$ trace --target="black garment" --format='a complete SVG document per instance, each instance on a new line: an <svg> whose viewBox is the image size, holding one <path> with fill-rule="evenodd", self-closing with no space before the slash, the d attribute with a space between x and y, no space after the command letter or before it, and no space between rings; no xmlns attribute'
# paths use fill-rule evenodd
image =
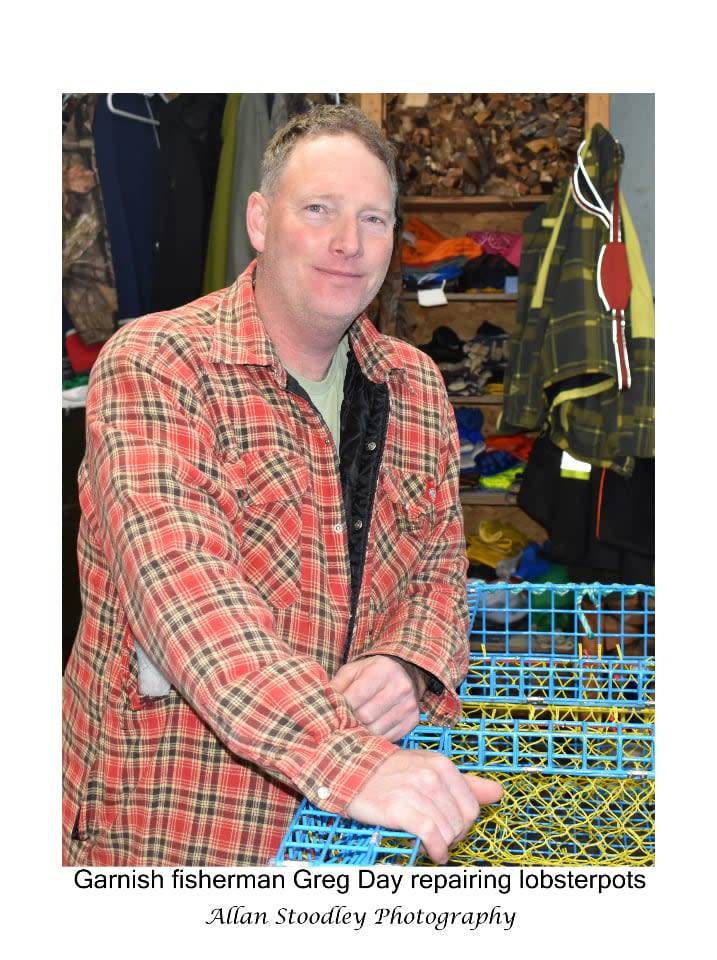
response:
<svg viewBox="0 0 717 960"><path fill-rule="evenodd" d="M467 577L485 580L491 582L495 581L496 577L496 573L495 568L490 566L491 565L475 562L470 562L467 573Z"/></svg>
<svg viewBox="0 0 717 960"><path fill-rule="evenodd" d="M519 271L499 254L483 254L482 256L468 260L463 269L456 286L457 291L489 288L504 289L506 276L517 276Z"/></svg>
<svg viewBox="0 0 717 960"><path fill-rule="evenodd" d="M562 451L544 434L534 442L517 498L518 505L547 531L550 543L547 557L551 562L567 564L574 579L632 583L654 583L655 521L655 488L654 459L636 458L634 472L628 477L611 470L593 467L586 480L561 475Z"/></svg>
<svg viewBox="0 0 717 960"><path fill-rule="evenodd" d="M151 311L172 309L192 301L201 295L210 224L221 146L221 125L227 94L181 94L166 104L159 102L157 112L160 141L160 186L158 244L152 293Z"/></svg>
<svg viewBox="0 0 717 960"><path fill-rule="evenodd" d="M421 350L432 358L437 364L446 363L455 363L465 359L464 342L453 329L447 326L439 326L434 330L431 341L418 345Z"/></svg>
<svg viewBox="0 0 717 960"><path fill-rule="evenodd" d="M608 469L593 470L592 483L593 500L596 510L596 536L601 542L610 544L623 550L643 553L654 557L655 547L655 459L636 458L633 474L629 477L622 476Z"/></svg>
<svg viewBox="0 0 717 960"><path fill-rule="evenodd" d="M498 337L505 337L509 336L506 330L498 325L488 321L483 321L478 327L476 331L475 338Z"/></svg>
<svg viewBox="0 0 717 960"><path fill-rule="evenodd" d="M81 512L80 508L77 478L78 471L85 449L85 407L78 407L63 410L62 418L62 670L63 674L73 645L82 610L77 553L77 544Z"/></svg>

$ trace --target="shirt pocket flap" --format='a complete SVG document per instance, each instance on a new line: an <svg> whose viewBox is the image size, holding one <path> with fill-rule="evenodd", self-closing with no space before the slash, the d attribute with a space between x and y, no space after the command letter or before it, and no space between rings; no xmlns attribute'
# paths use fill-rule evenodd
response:
<svg viewBox="0 0 717 960"><path fill-rule="evenodd" d="M305 461L300 455L283 450L267 449L261 452L244 453L237 461L225 465L229 479L241 500L247 503L260 504L300 500L309 487L309 476Z"/></svg>
<svg viewBox="0 0 717 960"><path fill-rule="evenodd" d="M403 513L408 521L419 520L432 514L435 506L436 492L435 479L427 474L401 471L385 466L381 476L383 488L389 500L393 502L399 513Z"/></svg>

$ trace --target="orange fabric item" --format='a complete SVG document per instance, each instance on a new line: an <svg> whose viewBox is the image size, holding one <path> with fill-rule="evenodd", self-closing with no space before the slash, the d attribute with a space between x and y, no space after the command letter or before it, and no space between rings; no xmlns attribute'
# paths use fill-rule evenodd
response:
<svg viewBox="0 0 717 960"><path fill-rule="evenodd" d="M476 258L482 254L482 248L477 242L466 235L454 238L446 238L417 217L411 215L404 224L404 233L411 233L415 238L415 242L411 243L404 239L401 250L401 260L404 265L427 265L454 257L463 255L469 258Z"/></svg>
<svg viewBox="0 0 717 960"><path fill-rule="evenodd" d="M486 446L486 451L501 450L506 451L512 454L519 459L527 462L534 443L534 438L523 434L518 434L514 435L500 435L490 436L485 438Z"/></svg>

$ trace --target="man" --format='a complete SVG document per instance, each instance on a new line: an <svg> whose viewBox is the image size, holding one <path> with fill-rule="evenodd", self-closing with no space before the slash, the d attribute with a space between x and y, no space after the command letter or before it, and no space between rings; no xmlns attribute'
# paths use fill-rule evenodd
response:
<svg viewBox="0 0 717 960"><path fill-rule="evenodd" d="M380 130L353 106L317 108L289 122L267 147L260 190L248 199L247 228L257 258L232 286L178 310L137 319L113 337L94 366L87 406L87 450L80 472L82 520L78 547L84 607L78 637L65 673L63 845L65 864L263 866L273 857L303 794L326 811L417 834L435 862L446 862L449 847L467 832L483 804L500 798L498 784L461 774L448 758L432 752L400 750L396 744L425 710L438 723L451 723L460 708L454 690L467 669L465 553L457 486L458 452L453 418L437 368L416 348L378 335L363 312L383 282L392 250L397 192L393 152Z"/></svg>

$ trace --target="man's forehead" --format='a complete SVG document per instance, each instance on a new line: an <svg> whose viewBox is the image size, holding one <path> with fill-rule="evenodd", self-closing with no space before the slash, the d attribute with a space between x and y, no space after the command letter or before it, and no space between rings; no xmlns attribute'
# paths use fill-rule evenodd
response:
<svg viewBox="0 0 717 960"><path fill-rule="evenodd" d="M284 180L287 174L300 174L304 183L308 186L313 179L317 186L329 179L338 179L344 174L357 173L372 167L383 174L389 194L393 193L389 172L382 160L367 147L360 138L349 132L343 133L313 135L305 137L296 143L285 165L280 182ZM331 155L338 152L345 153L348 147L351 152L351 164L338 163L331 159Z"/></svg>
<svg viewBox="0 0 717 960"><path fill-rule="evenodd" d="M373 157L377 162L381 163L380 159L374 155L359 137L349 132L339 132L335 133L328 133L310 134L299 139L295 144L289 157L289 163L295 158L300 158L307 153L318 154L324 154L332 152L332 148L343 151L347 148L356 153L357 160L361 157L362 152L369 157Z"/></svg>

